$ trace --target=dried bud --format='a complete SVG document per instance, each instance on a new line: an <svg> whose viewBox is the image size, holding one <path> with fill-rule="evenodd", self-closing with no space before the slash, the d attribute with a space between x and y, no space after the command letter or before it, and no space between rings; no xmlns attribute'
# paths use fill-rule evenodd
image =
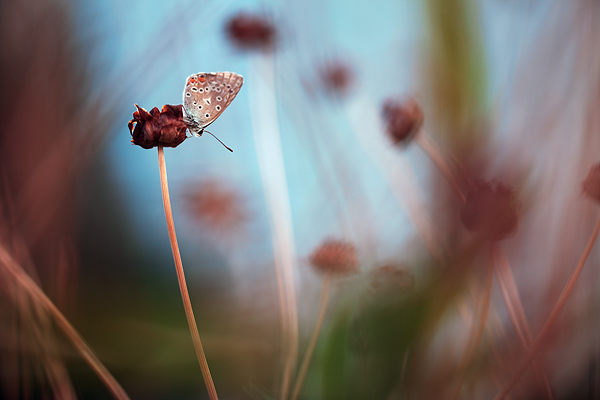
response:
<svg viewBox="0 0 600 400"><path fill-rule="evenodd" d="M411 97L403 101L388 99L383 106L383 117L387 125L387 131L394 144L407 143L418 131L421 127L424 121L424 117L421 108L415 99Z"/></svg>
<svg viewBox="0 0 600 400"><path fill-rule="evenodd" d="M582 183L582 190L583 194L596 201L600 203L600 162L591 167L587 177Z"/></svg>
<svg viewBox="0 0 600 400"><path fill-rule="evenodd" d="M346 64L340 61L334 61L324 65L321 69L320 74L323 85L328 92L342 96L348 93L353 77L353 73L350 67Z"/></svg>
<svg viewBox="0 0 600 400"><path fill-rule="evenodd" d="M472 190L467 194L465 202L461 210L460 215L461 220L467 229L478 233L486 239L493 240L501 240L512 234L516 229L518 222L517 208L512 190L502 184L498 183L477 182Z"/></svg>
<svg viewBox="0 0 600 400"><path fill-rule="evenodd" d="M355 246L348 242L340 240L328 239L323 242L311 255L309 258L310 263L321 272L341 275L356 272L358 269L358 258Z"/></svg>
<svg viewBox="0 0 600 400"><path fill-rule="evenodd" d="M384 290L407 291L413 289L415 284L415 279L413 274L405 269L387 264L378 268L372 272L372 286L376 289Z"/></svg>
<svg viewBox="0 0 600 400"><path fill-rule="evenodd" d="M133 118L129 121L128 125L132 138L132 143L141 146L142 148L149 149L160 145L164 147L175 147L182 143L186 138L186 133L187 125L183 119L182 105L164 105L161 112L156 106L149 112L135 104L137 110L133 114Z"/></svg>
<svg viewBox="0 0 600 400"><path fill-rule="evenodd" d="M274 45L276 33L275 26L265 17L242 12L234 16L226 23L225 28L226 34L236 47L245 50L252 50L269 49Z"/></svg>

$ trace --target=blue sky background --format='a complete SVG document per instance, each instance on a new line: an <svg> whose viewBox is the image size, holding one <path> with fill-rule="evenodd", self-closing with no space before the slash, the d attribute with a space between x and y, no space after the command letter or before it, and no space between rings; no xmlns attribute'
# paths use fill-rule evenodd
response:
<svg viewBox="0 0 600 400"><path fill-rule="evenodd" d="M199 230L196 222L187 215L181 198L187 187L212 177L240 190L253 217L247 232L244 254L252 253L251 264L268 265L272 257L267 210L265 205L252 130L252 101L261 104L261 74L259 65L266 56L240 52L229 43L223 32L224 22L239 11L257 12L272 18L278 29L278 45L274 57L276 111L281 137L298 255L305 256L326 236L342 236L364 244L363 253L376 258L395 257L415 231L403 208L393 199L389 183L374 159L384 159L376 154L388 144L377 116L382 102L389 97L423 94L429 35L426 3L417 0L364 2L328 1L268 2L183 0L179 1L82 1L76 11L82 43L93 43L89 50L99 89L113 87L112 100L122 104L105 152L110 172L140 245L152 252L168 252L159 184L156 151L132 146L126 126L136 103L147 109L165 104L181 104L181 95L186 77L199 71L233 71L245 76L245 84L235 101L209 129L235 150L232 155L210 136L190 139L177 149L166 149L167 167L177 228L184 259L207 260L212 256L222 259L230 244ZM489 107L496 106L530 37L535 37L536 22L547 13L548 4L484 1L475 3L474 27L481 30L487 73ZM349 96L341 100L321 96L318 69L325 61L340 59L350 65L355 77ZM427 200L430 164L420 150L411 147L401 156L412 166L417 185ZM361 195L343 199L330 197L349 189L339 182L342 174ZM369 155L356 135L363 130L378 150ZM324 192L324 181L337 187ZM307 138L314 134L317 146ZM208 269L212 262L198 263ZM350 112L365 112L364 118Z"/></svg>
<svg viewBox="0 0 600 400"><path fill-rule="evenodd" d="M162 205L160 199L155 150L145 151L130 144L126 123L131 117L134 102L147 109L164 104L180 104L185 78L195 72L230 70L246 76L244 88L226 112L211 126L211 130L236 151L231 155L209 136L189 140L176 150L166 149L167 163L177 225L184 255L197 246L193 227L187 226L177 195L188 183L210 176L220 177L247 194L257 221L266 218L250 120L248 68L254 56L240 53L224 38L223 27L225 21L239 10L263 13L271 16L278 25L277 77L282 81L278 95L289 103L294 101L300 112L313 113L306 96L296 96L301 90L299 77L319 86L315 69L325 60L338 58L351 64L357 76L356 87L378 104L387 96L401 94L417 87L414 73L424 32L421 4L415 1L366 3L326 2L191 2L189 1L82 2L80 22L83 39L95 42L92 54L99 82L111 81L128 88L118 99L124 106L107 149L110 170L134 225L141 235L140 242L152 249L166 247ZM294 219L301 219L316 201L324 201L316 186L315 167L302 141L303 129L324 130L317 126L296 127L283 111L279 116ZM305 253L321 239L314 232L324 235L341 234L335 222L324 219L298 228L300 253ZM345 147L331 151L357 151L340 104L319 98L320 118L326 113L330 124L336 124L347 142ZM266 260L270 257L268 227L259 223L255 228L264 236L251 245L265 248L262 253ZM285 87L291 85L296 91L293 95L286 93ZM302 240L313 234L314 240ZM142 62L146 67L140 72Z"/></svg>

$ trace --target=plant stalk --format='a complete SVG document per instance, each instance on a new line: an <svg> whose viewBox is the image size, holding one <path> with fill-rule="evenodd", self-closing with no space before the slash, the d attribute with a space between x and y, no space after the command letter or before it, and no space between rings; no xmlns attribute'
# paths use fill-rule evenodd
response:
<svg viewBox="0 0 600 400"><path fill-rule="evenodd" d="M552 325L560 314L566 303L572 291L593 246L600 230L600 217L599 217L586 247L577 265L573 271L543 327L529 349L526 355L509 382L505 386L501 392L493 400L500 400L505 398L519 380L524 372L529 366L537 354Z"/></svg>
<svg viewBox="0 0 600 400"><path fill-rule="evenodd" d="M89 346L77 331L55 305L35 282L12 257L4 246L0 243L0 262L14 277L21 286L33 299L44 307L53 317L57 325L64 333L84 359L95 372L112 394L115 399L122 400L130 400L130 398L121 386L100 361Z"/></svg>
<svg viewBox="0 0 600 400"><path fill-rule="evenodd" d="M209 396L211 400L218 400L218 398L206 359L194 316L190 299L187 287L176 235L172 213L167 180L166 166L163 147L159 144L158 149L158 155L162 195L169 237L182 298L186 316L194 346Z"/></svg>
<svg viewBox="0 0 600 400"><path fill-rule="evenodd" d="M319 309L317 322L311 339L305 353L291 397L291 400L296 400L298 396L308 369L322 325L329 300L331 285L331 274L328 273L324 278L319 303Z"/></svg>

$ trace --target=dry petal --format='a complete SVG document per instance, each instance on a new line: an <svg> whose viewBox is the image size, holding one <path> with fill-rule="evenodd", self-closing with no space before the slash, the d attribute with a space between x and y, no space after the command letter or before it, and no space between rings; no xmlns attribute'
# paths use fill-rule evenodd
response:
<svg viewBox="0 0 600 400"><path fill-rule="evenodd" d="M186 138L186 133L187 125L183 119L182 105L164 105L160 112L156 106L149 112L135 104L137 110L133 114L133 118L129 121L128 125L132 138L132 143L141 146L142 148L149 149L160 145L164 147L175 147L182 143Z"/></svg>

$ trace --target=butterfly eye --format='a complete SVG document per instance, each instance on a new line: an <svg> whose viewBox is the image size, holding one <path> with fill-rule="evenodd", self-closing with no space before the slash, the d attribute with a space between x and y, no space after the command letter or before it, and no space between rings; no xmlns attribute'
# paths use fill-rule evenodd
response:
<svg viewBox="0 0 600 400"><path fill-rule="evenodd" d="M205 90L207 93L209 91L209 87L206 87Z"/></svg>
<svg viewBox="0 0 600 400"><path fill-rule="evenodd" d="M191 90L195 92L196 92L199 90L195 87L191 87Z"/></svg>
<svg viewBox="0 0 600 400"><path fill-rule="evenodd" d="M211 117L210 116L210 114L206 113L205 116L207 118Z"/></svg>
<svg viewBox="0 0 600 400"><path fill-rule="evenodd" d="M197 101L193 101L193 105L197 105Z"/></svg>
<svg viewBox="0 0 600 400"><path fill-rule="evenodd" d="M200 87L199 92L202 93L203 91L202 87L201 89Z"/></svg>
<svg viewBox="0 0 600 400"><path fill-rule="evenodd" d="M186 96L189 97L191 97L191 93L190 92L186 92Z"/></svg>
<svg viewBox="0 0 600 400"><path fill-rule="evenodd" d="M220 92L221 90L220 86L219 88L218 86L216 89L217 92Z"/></svg>
<svg viewBox="0 0 600 400"><path fill-rule="evenodd" d="M198 105L198 109L201 110L203 106L202 105Z"/></svg>
<svg viewBox="0 0 600 400"><path fill-rule="evenodd" d="M221 96L217 96L216 99L217 101L221 101L222 100Z"/></svg>
<svg viewBox="0 0 600 400"><path fill-rule="evenodd" d="M221 107L220 105L217 105L216 108L217 111L220 111Z"/></svg>

